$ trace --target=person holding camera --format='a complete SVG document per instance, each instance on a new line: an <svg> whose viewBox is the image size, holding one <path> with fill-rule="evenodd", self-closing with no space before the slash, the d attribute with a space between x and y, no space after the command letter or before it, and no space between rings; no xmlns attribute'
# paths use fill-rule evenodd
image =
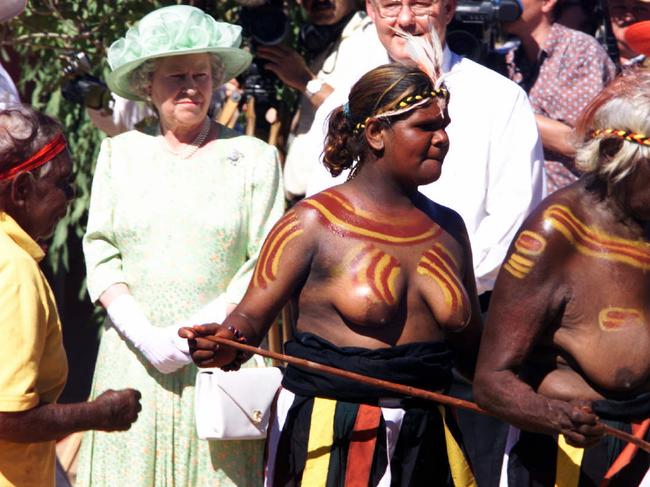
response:
<svg viewBox="0 0 650 487"><path fill-rule="evenodd" d="M143 393L143 413L130 431L118 437L95 433L87 434L82 441L77 479L79 486L243 486L260 486L263 457L263 441L202 441L197 437L194 413L194 386L197 372L177 331L182 324L221 321L240 299L248 285L262 240L285 209L277 150L260 140L239 134L213 121L207 116L213 92L224 82L243 72L251 62L251 54L239 48L242 27L218 21L194 6L174 5L148 13L107 49L110 72L106 80L110 90L125 98L148 101L158 114L158 123L147 132L134 130L103 140L93 180L87 228L83 241L89 296L106 309L108 315L98 354L91 395L104 388L135 384Z"/></svg>
<svg viewBox="0 0 650 487"><path fill-rule="evenodd" d="M92 402L57 405L56 401L63 390L68 372L66 354L63 346L60 321L53 293L38 264L44 257L44 241L50 237L74 196L72 181L72 163L61 127L55 120L26 106L18 106L0 111L0 328L1 332L0 351L2 362L0 369L0 485L21 487L28 486L51 487L55 486L55 441L73 433L93 429L107 432L128 430L140 411L140 393L132 389L103 391Z"/></svg>
<svg viewBox="0 0 650 487"><path fill-rule="evenodd" d="M257 48L256 55L267 62L264 67L277 75L283 83L301 93L299 109L293 122L283 174L286 196L292 200L305 195L309 165L305 155L312 144L322 144L322 140L313 140L308 134L314 119L315 111L336 87L343 85L352 72L358 72L358 53L363 50L366 54L363 65L368 67L363 72L381 63L381 46L377 45L374 49L365 42L359 42L363 38L355 34L372 29L372 22L365 12L357 11L357 0L299 0L307 21L300 28L300 42L307 54L307 60L290 47L284 45L268 46L261 45Z"/></svg>
<svg viewBox="0 0 650 487"><path fill-rule="evenodd" d="M518 83L528 94L544 146L545 166L548 194L553 192L577 180L578 174L573 162L575 150L572 138L577 117L584 108L615 76L616 68L603 47L590 35L569 28L555 21L556 11L565 0L522 0L523 13L518 20L503 24L504 30L516 36L520 41L520 45L506 54L506 62L510 79Z"/></svg>

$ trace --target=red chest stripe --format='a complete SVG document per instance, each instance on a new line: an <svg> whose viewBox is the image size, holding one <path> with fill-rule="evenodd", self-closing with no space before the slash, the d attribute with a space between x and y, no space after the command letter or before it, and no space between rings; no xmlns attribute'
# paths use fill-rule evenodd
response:
<svg viewBox="0 0 650 487"><path fill-rule="evenodd" d="M303 231L298 221L293 213L289 212L274 228L269 235L262 249L253 277L253 282L255 286L265 288L267 283L276 279L278 270L279 262L286 247L289 242L303 233Z"/></svg>
<svg viewBox="0 0 650 487"><path fill-rule="evenodd" d="M458 267L452 256L448 252L442 245L436 244L435 248L425 251L417 267L417 273L432 278L438 285L442 291L446 301L453 313L457 312L464 298L462 288L463 286L458 277L459 272Z"/></svg>
<svg viewBox="0 0 650 487"><path fill-rule="evenodd" d="M411 245L425 241L438 235L442 230L425 218L403 222L387 219L381 215L375 214L353 207L351 203L338 193L332 190L328 190L303 201L304 204L317 210L322 221L336 234L342 236L350 236L367 240L397 245Z"/></svg>
<svg viewBox="0 0 650 487"><path fill-rule="evenodd" d="M573 244L583 254L602 259L619 262L643 269L650 269L650 245L645 242L637 242L608 235L596 229L590 228L578 219L567 207L559 205L552 205L544 213L545 218Z"/></svg>

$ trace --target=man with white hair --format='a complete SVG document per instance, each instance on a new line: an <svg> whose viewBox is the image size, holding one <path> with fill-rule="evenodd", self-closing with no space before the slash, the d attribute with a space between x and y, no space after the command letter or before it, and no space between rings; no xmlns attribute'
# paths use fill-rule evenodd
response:
<svg viewBox="0 0 650 487"><path fill-rule="evenodd" d="M650 331L648 325L650 280L649 267L650 177L650 138L644 135L650 133L650 71L638 68L618 77L586 107L576 127L579 142L575 163L584 175L576 182L550 195L522 225L497 281L490 314L484 330L474 383L477 402L485 409L511 423L502 468L501 487L604 486L650 486L650 455L633 445L605 435L604 425L624 430L646 441L650 438Z"/></svg>

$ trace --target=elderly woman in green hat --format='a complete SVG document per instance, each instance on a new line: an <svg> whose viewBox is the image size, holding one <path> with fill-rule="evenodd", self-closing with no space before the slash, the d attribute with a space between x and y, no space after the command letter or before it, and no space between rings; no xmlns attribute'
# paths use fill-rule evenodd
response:
<svg viewBox="0 0 650 487"><path fill-rule="evenodd" d="M242 296L248 284L262 239L284 211L277 151L258 139L240 135L206 117L212 94L223 82L241 73L249 64L252 56L239 48L241 27L216 21L198 8L180 5L158 9L144 17L108 50L108 61L112 70L106 81L113 92L129 99L149 101L159 116L159 125L146 133L134 130L103 141L94 176L87 231L83 240L88 276L88 290L92 301L103 305L108 315L97 359L92 395L107 388L135 387L142 392L142 414L129 432L121 435L89 434L83 439L77 483L83 486L159 486L256 485L261 483L263 442L199 442L195 431L193 399L196 370L177 331L183 323L221 322Z"/></svg>

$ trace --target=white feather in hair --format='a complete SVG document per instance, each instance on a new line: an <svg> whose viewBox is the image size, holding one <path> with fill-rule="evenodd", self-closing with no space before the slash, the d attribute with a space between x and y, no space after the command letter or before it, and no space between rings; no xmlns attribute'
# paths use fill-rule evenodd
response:
<svg viewBox="0 0 650 487"><path fill-rule="evenodd" d="M415 36L400 29L393 29L397 35L405 40L407 53L420 69L428 75L434 83L436 89L442 84L443 78L442 70L443 56L443 52L441 43L436 31L431 23L429 26L430 35Z"/></svg>

